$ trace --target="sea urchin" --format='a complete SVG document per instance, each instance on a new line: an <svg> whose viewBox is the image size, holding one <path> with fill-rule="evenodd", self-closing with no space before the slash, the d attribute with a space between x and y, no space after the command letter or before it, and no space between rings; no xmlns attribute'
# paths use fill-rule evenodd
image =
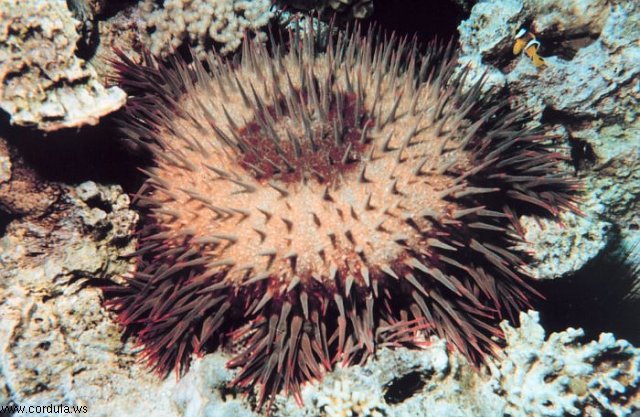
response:
<svg viewBox="0 0 640 417"><path fill-rule="evenodd" d="M235 382L240 386L260 386L259 405L282 389L300 399L300 383L320 377L337 362L348 364L364 360L380 346L417 345L431 332L445 338L474 363L497 348L498 320L527 306L532 289L527 285L522 252L513 248L519 242L517 216L521 212L556 214L562 209L575 209L572 196L577 184L561 170L562 153L552 151L549 138L521 126L522 112L506 110L506 105L490 106L479 99L482 80L465 90L466 70L454 75L455 63L447 50L432 48L419 55L415 43L370 31L363 36L356 30L328 41L322 52L316 50L316 36L292 34L286 52L245 41L241 60L230 62L210 53L206 62L187 63L179 57L163 64L149 58L140 66L124 57L116 66L122 84L132 93L123 130L130 139L151 151L155 165L144 172L149 176L136 198L144 213L137 270L125 286L108 289L108 302L129 331L136 334L149 361L162 373L187 366L192 353L201 353L221 344L234 347L235 355L228 366L240 368Z"/></svg>

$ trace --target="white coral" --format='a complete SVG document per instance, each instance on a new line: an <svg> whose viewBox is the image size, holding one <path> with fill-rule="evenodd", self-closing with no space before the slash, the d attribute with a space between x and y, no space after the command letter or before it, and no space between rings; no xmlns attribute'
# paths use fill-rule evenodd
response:
<svg viewBox="0 0 640 417"><path fill-rule="evenodd" d="M372 393L360 386L355 386L352 381L344 379L339 379L334 382L333 386L320 392L317 405L321 411L321 416L340 417L352 417L357 416L382 417L387 415L386 408L381 392Z"/></svg>
<svg viewBox="0 0 640 417"><path fill-rule="evenodd" d="M221 45L220 52L224 54L235 51L241 44L246 32L253 32L258 39L263 39L267 37L260 29L266 26L272 16L270 0L165 0L161 8L156 7L154 0L143 0L141 9L146 28L150 33L150 50L155 55L164 55L172 52L187 40L193 45L196 52L199 56L203 56L206 43L212 41Z"/></svg>
<svg viewBox="0 0 640 417"><path fill-rule="evenodd" d="M537 312L520 313L521 328L513 328L506 321L501 324L508 346L505 350L505 358L493 372L493 383L502 387L507 401L507 412L514 417L527 416L562 417L569 415L601 416L605 410L617 416L629 415L637 398L637 389L640 382L640 351L624 340L616 340L611 333L602 333L598 340L583 345L578 341L584 334L583 330L570 328L560 333L552 333L545 341L545 331L539 323L539 316Z"/></svg>

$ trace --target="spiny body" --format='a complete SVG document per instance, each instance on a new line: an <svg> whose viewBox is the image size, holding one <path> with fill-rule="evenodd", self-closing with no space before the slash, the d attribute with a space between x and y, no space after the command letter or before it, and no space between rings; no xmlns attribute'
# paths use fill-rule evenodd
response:
<svg viewBox="0 0 640 417"><path fill-rule="evenodd" d="M136 199L146 215L140 233L139 268L126 286L108 289L109 304L119 313L119 321L138 336L147 357L160 372L186 367L192 355L232 341L237 351L229 366L240 368L235 381L239 386L260 386L259 403L283 390L300 399L300 384L319 378L337 362L348 364L363 361L381 346L420 345L430 333L443 337L475 363L499 347L491 337L501 337L497 321L526 307L533 291L525 281L523 254L512 247L518 242L518 212L557 214L561 209L575 209L572 196L577 185L559 168L563 155L550 148L548 137L522 127L522 111L507 111L505 104L490 107L479 99L483 79L465 90L466 69L454 76L455 63L449 51L431 47L420 56L415 44L394 37L353 31L330 40L324 51L316 51L314 35L292 35L288 51L274 50L246 41L240 62L228 62L211 53L206 63L188 64L178 57L168 63L135 64L124 57L116 66L123 85L133 93L123 131L127 137L152 152L155 163Z"/></svg>

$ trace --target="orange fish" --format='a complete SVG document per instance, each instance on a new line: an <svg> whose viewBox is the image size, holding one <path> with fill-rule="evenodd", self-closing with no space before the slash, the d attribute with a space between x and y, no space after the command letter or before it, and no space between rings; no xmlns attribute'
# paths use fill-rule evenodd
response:
<svg viewBox="0 0 640 417"><path fill-rule="evenodd" d="M533 33L524 28L521 28L516 35L513 47L513 54L518 55L523 51L532 61L534 65L538 68L546 65L544 59L538 55L538 50L540 46L540 42L538 41Z"/></svg>

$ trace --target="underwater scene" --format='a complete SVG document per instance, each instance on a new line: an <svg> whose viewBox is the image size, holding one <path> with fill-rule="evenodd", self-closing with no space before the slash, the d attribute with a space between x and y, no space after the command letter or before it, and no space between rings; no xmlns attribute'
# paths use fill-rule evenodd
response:
<svg viewBox="0 0 640 417"><path fill-rule="evenodd" d="M0 416L192 417L640 417L640 1L629 0L0 0Z"/></svg>

